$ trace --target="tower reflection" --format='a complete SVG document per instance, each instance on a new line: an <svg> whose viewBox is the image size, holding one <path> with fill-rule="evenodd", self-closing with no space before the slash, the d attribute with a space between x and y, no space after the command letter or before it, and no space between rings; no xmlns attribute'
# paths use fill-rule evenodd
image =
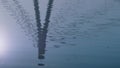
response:
<svg viewBox="0 0 120 68"><path fill-rule="evenodd" d="M39 5L39 1L37 0L33 0L34 2L34 7L36 19L37 26L38 34L38 58L41 62L37 64L40 66L44 66L45 64L41 61L44 61L45 57L44 55L45 55L46 41L48 30L48 28L50 20L51 12L53 4L53 1L55 0L49 0L46 14L45 18L45 22L43 26L43 28L41 28L41 24L40 15Z"/></svg>

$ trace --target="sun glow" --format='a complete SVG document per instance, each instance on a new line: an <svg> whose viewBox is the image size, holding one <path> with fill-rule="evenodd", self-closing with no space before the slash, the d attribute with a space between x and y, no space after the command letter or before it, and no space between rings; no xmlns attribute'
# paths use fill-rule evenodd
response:
<svg viewBox="0 0 120 68"><path fill-rule="evenodd" d="M6 54L8 41L7 37L7 33L6 33L5 29L4 29L0 27L0 56L3 55L5 55Z"/></svg>

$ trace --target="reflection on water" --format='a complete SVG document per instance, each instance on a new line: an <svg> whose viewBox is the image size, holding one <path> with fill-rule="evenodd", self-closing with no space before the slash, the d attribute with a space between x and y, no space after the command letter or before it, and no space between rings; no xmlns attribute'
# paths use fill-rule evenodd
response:
<svg viewBox="0 0 120 68"><path fill-rule="evenodd" d="M11 50L5 48L9 47L7 46L8 42L6 39L8 39L4 32L5 30L1 28L0 29L0 60L1 62L1 54L5 54L6 50L8 50L9 56L5 56L8 58L2 59L3 64L0 62L0 67L5 68L36 68L40 66L42 66L46 68L102 68L100 67L107 68L114 67L119 68L120 52L120 46L119 39L120 41L119 33L120 35L119 29L120 23L119 25L120 20L119 19L120 15L119 13L120 9L118 8L119 4L116 0L68 0L70 1L64 0L47 0L45 1L49 4L39 3L43 1L41 0L1 0L0 4L2 4L7 11L5 12L10 14L10 16L14 17L15 22L11 22L11 21L8 23L14 23L14 27L11 27L17 31L17 32L12 31L12 36L11 41L14 37L15 39L15 46L10 46ZM24 41L27 39L22 38L23 36L29 38L30 40L28 41ZM46 8L44 8L39 6L47 6L46 10L42 10ZM21 28L17 27L16 24L17 24L22 27ZM44 23L43 22L43 15L45 16ZM22 43L16 39L23 40ZM25 35L18 37L17 36L24 34L25 32ZM23 30L24 32L19 32L19 30ZM46 14L44 15L45 14L41 12L46 12ZM34 11L28 11L28 9ZM30 3L28 6L28 2ZM34 43L34 47L32 46Z"/></svg>
<svg viewBox="0 0 120 68"><path fill-rule="evenodd" d="M48 19L50 19L52 6L54 0L49 0L48 5L47 12L46 13L45 22L43 28L41 27L40 16L39 5L38 0L33 0L34 2L34 7L36 8L34 8L36 15L35 13L37 25L38 35L38 59L43 60L41 59L45 59L44 55L45 53L46 41L48 29L49 24L50 20ZM40 63L37 65L44 66L44 64Z"/></svg>
<svg viewBox="0 0 120 68"><path fill-rule="evenodd" d="M21 30L22 28L25 33L27 37L28 36L30 40L34 40L33 41L36 45L36 42L37 38L36 40L37 34L36 25L34 24L35 22L31 15L25 10L18 0L1 0L1 1L3 5L9 12L11 16L13 16L16 21L16 23L20 25L21 26Z"/></svg>

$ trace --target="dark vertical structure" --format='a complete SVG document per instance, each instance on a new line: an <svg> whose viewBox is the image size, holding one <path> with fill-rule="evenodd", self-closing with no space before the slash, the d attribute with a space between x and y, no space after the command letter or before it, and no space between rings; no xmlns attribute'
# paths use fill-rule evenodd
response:
<svg viewBox="0 0 120 68"><path fill-rule="evenodd" d="M41 40L42 33L41 29L42 31L41 26L40 14L39 5L39 1L37 0L33 0L34 4L35 16L37 25L37 29L38 33L37 31L38 35L38 39L37 43L38 41L37 47L38 45L38 59L41 59L39 60L44 59L45 47L44 45L44 48L41 42L43 41L41 41L42 39ZM44 64L40 63L37 65L44 66Z"/></svg>
<svg viewBox="0 0 120 68"><path fill-rule="evenodd" d="M39 4L38 0L32 0L34 1L34 5L35 9L34 7L36 19L37 24L38 36L38 57L41 61L41 59L45 59L44 54L45 54L46 42L47 35L48 31L48 28L50 20L51 13L53 2L55 0L49 0L46 14L45 18L45 22L43 28L41 28L40 15ZM44 65L43 63L41 63L37 65L41 66L45 66Z"/></svg>
<svg viewBox="0 0 120 68"><path fill-rule="evenodd" d="M54 0L49 0L48 5L47 12L46 13L45 22L41 31L40 42L40 47L42 47L38 49L41 50L39 52L44 54L45 52L45 50L44 50L46 46L46 41L48 29L49 24L50 20L51 12L53 1Z"/></svg>
<svg viewBox="0 0 120 68"><path fill-rule="evenodd" d="M38 37L39 39L39 35L41 31L41 21L40 23L41 19L40 21L40 15L39 4L38 0L33 0L34 2L34 7L36 20L38 33Z"/></svg>

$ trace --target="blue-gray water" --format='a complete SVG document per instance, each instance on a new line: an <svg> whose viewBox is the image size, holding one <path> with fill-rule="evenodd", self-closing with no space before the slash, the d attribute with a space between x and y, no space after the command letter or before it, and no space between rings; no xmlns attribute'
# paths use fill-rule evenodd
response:
<svg viewBox="0 0 120 68"><path fill-rule="evenodd" d="M39 10L40 14L36 13L34 0L0 0L0 68L120 68L120 31L119 33L120 25L120 10L119 5L120 7L120 1L118 0L38 0ZM37 20L36 16L40 16L41 29L43 28L43 32L42 29L40 32L43 34L39 34L39 31L38 27L39 27L36 21ZM41 49L42 48L40 48L43 44L46 46ZM39 44L37 43L41 42L41 41L45 43ZM39 39L39 35L44 35L41 37ZM40 59L39 52L42 56Z"/></svg>

